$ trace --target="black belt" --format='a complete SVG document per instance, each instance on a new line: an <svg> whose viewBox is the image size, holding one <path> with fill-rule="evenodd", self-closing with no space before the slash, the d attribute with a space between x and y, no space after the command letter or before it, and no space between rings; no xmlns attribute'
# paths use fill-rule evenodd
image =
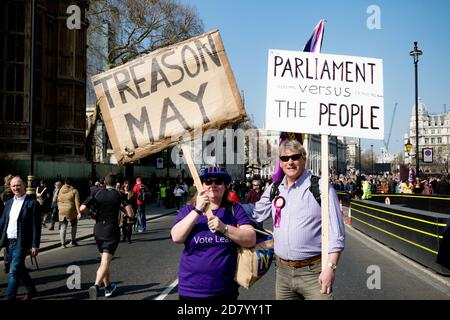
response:
<svg viewBox="0 0 450 320"><path fill-rule="evenodd" d="M17 242L17 238L9 238L7 239L10 244L13 244Z"/></svg>

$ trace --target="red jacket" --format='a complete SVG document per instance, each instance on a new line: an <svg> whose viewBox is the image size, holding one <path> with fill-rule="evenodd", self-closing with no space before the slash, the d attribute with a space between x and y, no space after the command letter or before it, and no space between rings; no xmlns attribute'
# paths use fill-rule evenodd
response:
<svg viewBox="0 0 450 320"><path fill-rule="evenodd" d="M141 188L140 188L143 183L141 182L142 183L135 184L135 186L133 188L134 195L137 205L143 205L144 203L143 201L139 200L139 196L141 193ZM145 185L144 186L145 188Z"/></svg>

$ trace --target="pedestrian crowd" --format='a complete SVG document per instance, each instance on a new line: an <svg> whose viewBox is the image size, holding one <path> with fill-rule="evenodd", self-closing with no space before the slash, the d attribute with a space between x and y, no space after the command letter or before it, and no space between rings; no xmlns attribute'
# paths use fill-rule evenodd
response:
<svg viewBox="0 0 450 320"><path fill-rule="evenodd" d="M334 188L337 191L346 192L356 197L364 199L368 196L363 196L365 188L366 194L371 193L401 193L410 194L433 195L450 195L450 175L433 175L420 177L415 177L413 172L406 178L401 179L399 173L391 174L390 173L375 175L363 175L359 176L349 172L345 175L335 175L330 178Z"/></svg>

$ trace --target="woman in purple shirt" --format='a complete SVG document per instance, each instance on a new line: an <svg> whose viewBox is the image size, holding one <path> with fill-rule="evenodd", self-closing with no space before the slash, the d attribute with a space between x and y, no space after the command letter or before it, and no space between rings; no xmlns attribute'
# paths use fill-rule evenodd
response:
<svg viewBox="0 0 450 320"><path fill-rule="evenodd" d="M193 197L190 204L181 209L171 232L172 239L176 243L184 243L185 247L181 256L179 270L179 296L181 300L205 299L212 300L236 300L238 296L238 284L234 281L237 259L237 246L253 247L257 239L250 219L239 204L234 204L228 200L228 191L227 186L232 179L223 167L207 167L200 176L204 190ZM208 217L204 214L208 205L214 215Z"/></svg>

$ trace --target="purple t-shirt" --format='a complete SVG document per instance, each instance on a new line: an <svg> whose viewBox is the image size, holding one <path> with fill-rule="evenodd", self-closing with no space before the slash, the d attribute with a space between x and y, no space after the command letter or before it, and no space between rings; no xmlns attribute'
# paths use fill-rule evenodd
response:
<svg viewBox="0 0 450 320"><path fill-rule="evenodd" d="M179 295L182 296L203 298L237 291L239 285L234 281L237 259L237 245L228 238L219 232L214 233L209 230L206 216L200 216L197 220L191 232L186 239L185 246L181 256L179 270ZM214 215L218 217L223 223L234 226L238 225L253 224L245 212L241 205L235 203L234 208L234 218L232 211L221 208L213 210ZM183 219L194 207L188 205L181 209L176 219L176 223Z"/></svg>

